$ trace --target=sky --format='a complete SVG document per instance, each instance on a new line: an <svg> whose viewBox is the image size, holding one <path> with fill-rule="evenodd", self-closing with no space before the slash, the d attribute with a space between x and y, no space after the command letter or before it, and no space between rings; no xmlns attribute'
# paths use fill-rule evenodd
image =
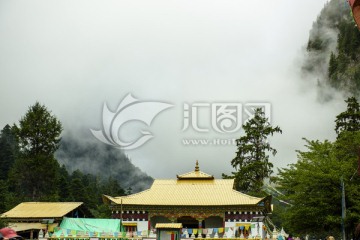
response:
<svg viewBox="0 0 360 240"><path fill-rule="evenodd" d="M230 164L235 155L236 145L227 144L187 145L183 142L190 139L202 139L209 140L238 138L244 132L218 133L210 123L218 118L211 116L210 109L217 104L240 104L243 112L248 103L265 103L272 107L269 113L271 124L280 126L284 133L270 137L270 144L279 151L271 160L275 167L284 167L297 161L295 149L305 150L303 137L310 139L335 139L334 126L335 116L345 110L344 97L334 92L332 101L319 103L316 88L316 78L300 79L301 62L312 25L326 1L322 0L290 1L286 0L256 1L230 0L147 0L101 1L97 0L57 1L52 0L14 1L0 0L0 128L17 122L36 101L44 104L63 123L64 134L79 135L79 141L93 140L103 144L90 133L90 129L101 130L103 126L102 115L105 102L110 111L116 112L119 105L128 94L142 102L162 102L172 106L158 113L149 126L139 122L129 123L119 130L123 138L132 141L140 138L142 129L151 133L154 137L138 148L124 151L135 165L154 178L174 178L176 174L193 171L196 159L200 165L200 170L218 177L233 170ZM191 126L183 131L184 106L200 106L196 123L209 132L199 132Z"/></svg>

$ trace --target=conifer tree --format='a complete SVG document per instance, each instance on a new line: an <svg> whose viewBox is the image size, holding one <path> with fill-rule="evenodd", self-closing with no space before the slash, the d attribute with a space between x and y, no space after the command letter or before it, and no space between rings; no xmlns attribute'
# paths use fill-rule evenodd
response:
<svg viewBox="0 0 360 240"><path fill-rule="evenodd" d="M235 178L235 188L240 191L254 193L259 193L263 185L264 179L269 178L273 171L273 165L269 160L268 151L274 155L278 152L272 147L268 141L268 137L276 133L283 133L279 126L273 127L271 126L262 109L259 108L255 110L254 117L248 120L243 126L246 135L237 139L237 150L235 158L230 162L237 172L232 172L232 176L223 175L224 178Z"/></svg>

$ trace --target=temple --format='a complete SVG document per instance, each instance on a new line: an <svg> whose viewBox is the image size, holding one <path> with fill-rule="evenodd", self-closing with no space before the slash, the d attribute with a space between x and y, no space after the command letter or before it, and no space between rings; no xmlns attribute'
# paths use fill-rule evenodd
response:
<svg viewBox="0 0 360 240"><path fill-rule="evenodd" d="M193 234L197 237L207 237L228 236L246 238L246 237L259 238L263 238L265 233L266 228L261 220L271 211L271 196L260 198L249 196L234 189L234 179L215 179L214 176L200 171L198 161L196 163L195 170L184 174L178 175L176 179L160 180L155 180L150 189L131 195L118 197L114 197L103 195L103 200L110 208L112 212L112 218L122 219L123 224L128 232L130 231L144 234L150 231L154 231L156 224L163 223L181 223L182 229L182 234Z"/></svg>

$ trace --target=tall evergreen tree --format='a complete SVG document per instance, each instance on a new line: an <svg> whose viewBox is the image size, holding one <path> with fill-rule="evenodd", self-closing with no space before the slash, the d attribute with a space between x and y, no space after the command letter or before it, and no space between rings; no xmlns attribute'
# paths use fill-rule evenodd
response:
<svg viewBox="0 0 360 240"><path fill-rule="evenodd" d="M60 139L61 141L60 135L62 131L62 126L59 120L43 105L37 102L32 106L30 107L26 114L19 122L19 127L16 127L16 131L21 150L24 156L36 156L38 155L53 156L55 152L59 147Z"/></svg>
<svg viewBox="0 0 360 240"><path fill-rule="evenodd" d="M54 156L54 154L59 145L62 128L61 124L57 118L50 113L44 105L37 102L31 106L25 115L20 121L18 126L15 125L15 130L20 148L20 156L16 161L11 173L11 179L16 187L16 191L22 196L27 199L36 200L54 200L58 199L58 183L59 165Z"/></svg>
<svg viewBox="0 0 360 240"><path fill-rule="evenodd" d="M336 116L335 124L336 122L335 130L338 135L338 136L342 134L341 133L346 131L351 132L359 131L360 129L360 106L356 98L354 97L349 97L345 102L347 103L347 107L346 111L343 112Z"/></svg>
<svg viewBox="0 0 360 240"><path fill-rule="evenodd" d="M230 162L237 172L232 172L232 176L223 175L224 178L235 178L235 185L236 189L245 192L259 193L263 185L264 179L269 178L273 171L273 165L269 160L268 152L270 152L274 155L277 153L276 149L272 148L268 140L269 135L273 135L275 133L283 133L279 126L273 127L271 126L262 109L259 108L255 110L254 117L248 120L243 126L246 135L237 139L237 150L236 157Z"/></svg>

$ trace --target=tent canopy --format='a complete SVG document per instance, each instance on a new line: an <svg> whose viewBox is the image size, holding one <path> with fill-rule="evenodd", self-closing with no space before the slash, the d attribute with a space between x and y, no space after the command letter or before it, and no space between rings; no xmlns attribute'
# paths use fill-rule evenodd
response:
<svg viewBox="0 0 360 240"><path fill-rule="evenodd" d="M65 217L62 221L60 225L60 230L56 233L61 233L64 229L67 230L67 229L71 230L89 232L120 232L120 219L104 219L82 218L67 218Z"/></svg>

